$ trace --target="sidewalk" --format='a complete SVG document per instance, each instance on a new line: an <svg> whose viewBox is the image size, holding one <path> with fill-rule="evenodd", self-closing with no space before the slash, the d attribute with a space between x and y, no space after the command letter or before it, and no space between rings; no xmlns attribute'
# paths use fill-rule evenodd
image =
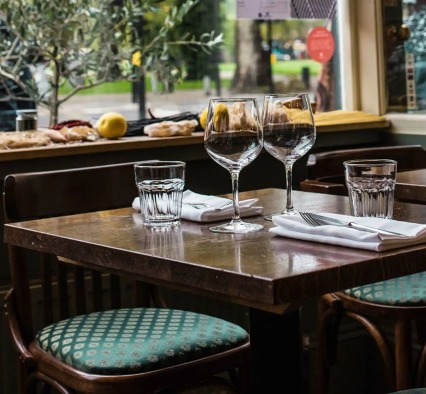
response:
<svg viewBox="0 0 426 394"><path fill-rule="evenodd" d="M139 103L132 103L132 93L124 94L106 94L78 95L74 96L63 104L59 109L59 122L74 119L79 119L92 122L94 123L103 113L112 111L121 113L128 120L136 120L140 118L139 113ZM214 86L208 96L204 90L178 90L170 94L152 93L150 92L145 94L145 110L151 109L155 116L161 117L173 114L187 111L199 113L207 106L211 98L217 98ZM259 101L259 109L261 109L264 93L260 93L232 94L227 88L221 88L221 97L257 97ZM42 127L47 127L49 119L49 112L44 108L38 108L38 124ZM311 80L311 86L317 82L313 77ZM145 117L150 117L148 113Z"/></svg>
<svg viewBox="0 0 426 394"><path fill-rule="evenodd" d="M88 95L81 95L73 97L62 105L59 110L59 121L74 119L79 119L94 122L104 113L111 111L122 113L129 120L135 120L139 119L139 103L132 103L132 95L130 94L110 94ZM146 110L151 109L154 114L159 117L170 115L170 114L188 111L200 113L207 106L210 99L216 97L213 90L212 95L206 95L204 91L200 90L181 90L170 94L150 93L146 93L145 104ZM45 108L38 108L39 126L46 127L48 123L49 113ZM221 95L225 96L229 95L229 91L222 89Z"/></svg>

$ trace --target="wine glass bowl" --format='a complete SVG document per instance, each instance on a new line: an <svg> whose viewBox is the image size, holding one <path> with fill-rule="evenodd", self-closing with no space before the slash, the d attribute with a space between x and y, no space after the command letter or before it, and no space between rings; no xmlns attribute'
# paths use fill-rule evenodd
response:
<svg viewBox="0 0 426 394"><path fill-rule="evenodd" d="M207 152L213 160L230 172L232 183L233 205L234 210L232 220L228 223L210 227L210 231L222 233L246 233L263 229L262 225L242 221L240 215L238 189L238 184L240 171L254 160L262 150L263 144L263 135L257 99L253 98L224 98L220 99L211 99L209 103L204 139L204 145Z"/></svg>
<svg viewBox="0 0 426 394"><path fill-rule="evenodd" d="M286 186L287 192L285 209L282 212L266 216L265 219L272 220L272 216L280 214L283 215L295 215L299 213L294 209L291 196L292 188L292 170L294 162L304 155L311 149L315 142L316 138L316 129L311 105L308 94L304 93L295 93L293 94L278 94L265 96L263 105L262 120L264 135L264 147L267 152L284 164L286 175Z"/></svg>

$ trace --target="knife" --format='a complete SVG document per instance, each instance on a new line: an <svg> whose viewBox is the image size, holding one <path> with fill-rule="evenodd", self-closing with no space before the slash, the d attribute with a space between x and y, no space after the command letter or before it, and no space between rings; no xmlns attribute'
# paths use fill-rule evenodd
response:
<svg viewBox="0 0 426 394"><path fill-rule="evenodd" d="M345 226L349 227L363 231L375 233L380 233L388 235L393 235L402 236L406 237L408 235L400 233L376 228L364 225L350 221L345 221L316 214L310 213L312 217L322 224L328 224L341 226Z"/></svg>

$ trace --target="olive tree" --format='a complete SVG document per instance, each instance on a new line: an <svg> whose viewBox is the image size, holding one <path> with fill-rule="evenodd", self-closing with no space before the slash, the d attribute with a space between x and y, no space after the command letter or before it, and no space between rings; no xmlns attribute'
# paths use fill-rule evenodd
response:
<svg viewBox="0 0 426 394"><path fill-rule="evenodd" d="M184 46L209 53L222 42L222 36L209 31L196 37L188 32L176 34L177 27L199 0L187 0L178 6L168 5L161 1L153 0L0 0L0 15L4 28L0 28L0 82L7 93L1 100L19 99L24 100L33 100L36 104L47 108L50 112L50 125L57 123L59 109L62 104L80 91L108 82L124 80L132 82L137 81L150 71L154 71L167 83L177 76L169 70L174 70L173 53L177 48ZM41 66L48 80L47 89L40 89L34 79L25 79L28 69L35 64ZM59 91L67 83L72 89L67 94L60 96ZM16 96L15 90L10 88L11 81L25 94Z"/></svg>

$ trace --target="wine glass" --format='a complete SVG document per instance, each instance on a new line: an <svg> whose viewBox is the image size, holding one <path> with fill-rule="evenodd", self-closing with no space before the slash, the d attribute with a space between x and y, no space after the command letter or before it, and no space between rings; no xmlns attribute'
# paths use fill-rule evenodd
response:
<svg viewBox="0 0 426 394"><path fill-rule="evenodd" d="M208 111L204 139L204 145L207 152L213 160L230 172L232 181L233 207L233 216L231 222L211 227L210 231L221 233L245 233L262 230L264 226L259 224L248 223L241 220L240 215L238 188L240 171L254 160L262 150L263 144L263 134L258 107L257 98L221 98L209 100Z"/></svg>
<svg viewBox="0 0 426 394"><path fill-rule="evenodd" d="M315 142L316 138L316 129L312 110L308 94L304 93L293 93L288 94L278 94L265 96L263 106L262 117L262 121L264 133L264 146L267 152L283 163L285 167L287 191L285 208L282 212L269 215L264 218L271 221L273 215L296 215L299 213L293 208L292 195L292 171L294 162L304 155L311 149Z"/></svg>

